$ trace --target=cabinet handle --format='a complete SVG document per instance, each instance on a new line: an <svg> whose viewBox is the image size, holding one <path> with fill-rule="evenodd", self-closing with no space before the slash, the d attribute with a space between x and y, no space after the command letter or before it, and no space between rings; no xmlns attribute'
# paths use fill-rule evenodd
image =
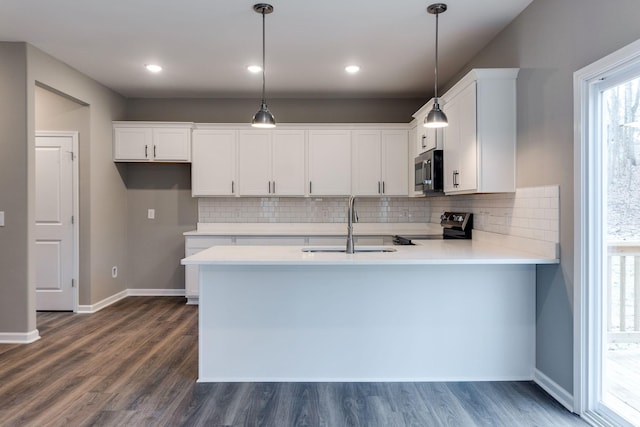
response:
<svg viewBox="0 0 640 427"><path fill-rule="evenodd" d="M381 184L379 180L378 185L378 192L380 195L381 191Z"/></svg>
<svg viewBox="0 0 640 427"><path fill-rule="evenodd" d="M273 181L273 192L275 195L276 191L276 183L277 182Z"/></svg>
<svg viewBox="0 0 640 427"><path fill-rule="evenodd" d="M148 145L145 145L145 158L149 157L148 156Z"/></svg>
<svg viewBox="0 0 640 427"><path fill-rule="evenodd" d="M271 194L271 183L272 182L268 181L268 193Z"/></svg>
<svg viewBox="0 0 640 427"><path fill-rule="evenodd" d="M454 187L458 187L459 184L458 181L459 172L456 170L454 171L453 172L453 185Z"/></svg>
<svg viewBox="0 0 640 427"><path fill-rule="evenodd" d="M311 195L312 191L312 183L310 180L309 185L309 192Z"/></svg>
<svg viewBox="0 0 640 427"><path fill-rule="evenodd" d="M231 194L234 194L234 181L232 181L231 186Z"/></svg>
<svg viewBox="0 0 640 427"><path fill-rule="evenodd" d="M154 144L153 149L153 156L155 159L156 155L156 147Z"/></svg>
<svg viewBox="0 0 640 427"><path fill-rule="evenodd" d="M385 183L383 180L382 185L382 194L385 194L386 190L385 192Z"/></svg>
<svg viewBox="0 0 640 427"><path fill-rule="evenodd" d="M422 135L422 140L421 145L422 143L422 148L425 148L426 144L425 146L426 135Z"/></svg>

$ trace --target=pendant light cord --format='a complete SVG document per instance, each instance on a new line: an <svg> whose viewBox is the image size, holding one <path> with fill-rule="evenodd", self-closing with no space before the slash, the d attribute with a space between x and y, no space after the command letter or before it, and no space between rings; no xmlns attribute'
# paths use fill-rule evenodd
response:
<svg viewBox="0 0 640 427"><path fill-rule="evenodd" d="M262 105L265 105L265 85L266 87L265 78L265 10L263 7L262 12L262 53L263 64L262 71Z"/></svg>
<svg viewBox="0 0 640 427"><path fill-rule="evenodd" d="M436 25L435 46L435 101L437 104L438 100L438 23L439 13L436 13Z"/></svg>

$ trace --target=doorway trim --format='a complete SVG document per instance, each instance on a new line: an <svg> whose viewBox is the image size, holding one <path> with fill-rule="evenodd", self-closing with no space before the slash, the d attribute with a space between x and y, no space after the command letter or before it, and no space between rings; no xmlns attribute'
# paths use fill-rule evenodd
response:
<svg viewBox="0 0 640 427"><path fill-rule="evenodd" d="M601 81L633 64L640 64L640 39L575 72L573 80L574 88L574 299L574 383L574 411L596 426L629 425L624 420L600 404L601 379L598 373L602 370L602 353L598 354L602 341L600 326L602 318L602 309L597 295L602 279L602 192L599 185L602 175L599 152L603 149L599 143L600 133L599 122L593 119L600 108L596 97L598 86Z"/></svg>
<svg viewBox="0 0 640 427"><path fill-rule="evenodd" d="M74 219L73 224L73 264L72 277L74 285L73 288L73 312L78 313L79 297L79 228L79 137L79 132L75 131L35 131L35 137L70 137L72 140L73 160L72 165L72 214Z"/></svg>

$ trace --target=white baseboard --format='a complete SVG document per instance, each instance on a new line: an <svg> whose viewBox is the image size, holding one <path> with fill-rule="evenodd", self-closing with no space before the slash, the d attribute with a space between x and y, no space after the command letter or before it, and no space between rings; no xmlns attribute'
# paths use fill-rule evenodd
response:
<svg viewBox="0 0 640 427"><path fill-rule="evenodd" d="M185 296L185 289L128 289L128 296Z"/></svg>
<svg viewBox="0 0 640 427"><path fill-rule="evenodd" d="M569 411L574 412L574 408L573 401L574 403L573 395L571 394L543 373L536 369L534 372L534 382L542 388Z"/></svg>
<svg viewBox="0 0 640 427"><path fill-rule="evenodd" d="M0 344L27 344L32 343L40 339L39 331L36 329L30 332L22 333L0 333Z"/></svg>
<svg viewBox="0 0 640 427"><path fill-rule="evenodd" d="M78 308L77 313L82 314L89 314L94 313L108 306L129 296L185 296L185 289L127 289L102 300L95 304L89 305L79 305Z"/></svg>
<svg viewBox="0 0 640 427"><path fill-rule="evenodd" d="M127 297L128 295L128 290L125 290L104 299L100 301L95 304L89 305L78 305L77 313L82 314L89 314L94 313L110 305Z"/></svg>

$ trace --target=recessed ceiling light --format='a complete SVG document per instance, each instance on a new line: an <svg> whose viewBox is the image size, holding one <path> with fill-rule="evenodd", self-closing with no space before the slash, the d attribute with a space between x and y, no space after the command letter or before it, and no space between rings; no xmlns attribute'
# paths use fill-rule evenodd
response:
<svg viewBox="0 0 640 427"><path fill-rule="evenodd" d="M262 71L262 67L258 65L249 65L247 68L248 71L252 73L259 73Z"/></svg>
<svg viewBox="0 0 640 427"><path fill-rule="evenodd" d="M345 71L348 73L353 74L357 73L360 71L360 67L356 65L350 65L345 67Z"/></svg>
<svg viewBox="0 0 640 427"><path fill-rule="evenodd" d="M146 64L145 67L148 71L155 73L162 71L162 67L158 65L154 64Z"/></svg>

